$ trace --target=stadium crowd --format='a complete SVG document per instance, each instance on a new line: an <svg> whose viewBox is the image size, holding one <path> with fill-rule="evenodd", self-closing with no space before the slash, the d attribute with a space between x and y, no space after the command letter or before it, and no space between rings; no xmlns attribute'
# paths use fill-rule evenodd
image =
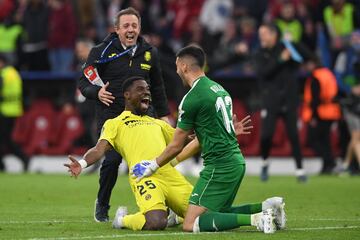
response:
<svg viewBox="0 0 360 240"><path fill-rule="evenodd" d="M212 0L69 0L0 0L0 54L6 57L8 62L21 72L28 71L75 72L80 71L85 58L79 57L82 43L92 46L101 42L113 30L113 20L119 10L131 6L141 13L141 33L150 44L158 48L167 96L174 105L178 105L185 91L175 69L175 52L192 42L201 46L207 54L207 74L216 80L225 76L232 81L230 92L242 91L239 86L255 85L244 79L256 79L257 73L254 62L255 56L261 47L258 30L263 23L273 23L278 28L280 38L301 46L316 54L321 65L331 70L336 77L338 91L335 101L342 105L343 118L336 120L337 132L332 138L336 137L339 146L334 154L342 156L346 161L340 170L348 169L353 154L360 162L360 99L359 80L360 70L360 0L224 0L220 1ZM247 112L256 112L262 108L258 98L241 99ZM309 75L305 67L300 67L298 71L300 86L297 94L302 97L305 79ZM334 171L334 162L322 169L322 173L330 173ZM303 55L304 61L315 58ZM256 83L253 92L259 91L259 87ZM254 153L260 155L259 148ZM260 145L260 139L255 145ZM243 147L245 154L247 149Z"/></svg>

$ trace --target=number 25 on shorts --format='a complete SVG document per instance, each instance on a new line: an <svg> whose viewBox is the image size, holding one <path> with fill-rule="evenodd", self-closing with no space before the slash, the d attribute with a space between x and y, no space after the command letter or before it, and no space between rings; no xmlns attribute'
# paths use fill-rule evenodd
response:
<svg viewBox="0 0 360 240"><path fill-rule="evenodd" d="M150 180L148 180L144 182L145 183L141 185L137 185L136 187L140 194L141 195L145 194L147 191L147 189L155 189L156 187L156 185Z"/></svg>

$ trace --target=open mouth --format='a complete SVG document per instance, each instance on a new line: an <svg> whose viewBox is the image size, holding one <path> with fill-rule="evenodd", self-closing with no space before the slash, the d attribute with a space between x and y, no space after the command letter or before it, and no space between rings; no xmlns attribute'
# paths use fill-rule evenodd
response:
<svg viewBox="0 0 360 240"><path fill-rule="evenodd" d="M131 41L133 41L135 37L135 35L133 34L126 34L126 40Z"/></svg>
<svg viewBox="0 0 360 240"><path fill-rule="evenodd" d="M147 108L149 106L150 102L150 98L148 97L143 98L140 102L142 107Z"/></svg>

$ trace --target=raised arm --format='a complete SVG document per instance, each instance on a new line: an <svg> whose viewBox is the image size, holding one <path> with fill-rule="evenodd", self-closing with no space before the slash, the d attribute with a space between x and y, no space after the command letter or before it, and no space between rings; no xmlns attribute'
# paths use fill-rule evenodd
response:
<svg viewBox="0 0 360 240"><path fill-rule="evenodd" d="M70 164L64 164L64 166L68 168L68 171L71 175L72 176L76 178L83 171L81 170L85 168L100 160L105 154L105 152L111 149L112 149L112 147L108 142L108 141L102 139L102 140L98 141L96 145L92 148L90 149L84 154L83 159L79 160L79 161L74 157L70 155L68 157L71 162Z"/></svg>

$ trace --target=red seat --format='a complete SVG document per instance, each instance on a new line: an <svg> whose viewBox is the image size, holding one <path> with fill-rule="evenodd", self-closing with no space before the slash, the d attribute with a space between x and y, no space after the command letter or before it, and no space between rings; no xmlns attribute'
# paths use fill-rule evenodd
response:
<svg viewBox="0 0 360 240"><path fill-rule="evenodd" d="M53 126L53 136L51 139L50 143L46 148L42 149L42 154L53 155L60 155L72 153L73 146L72 145L77 138L81 137L84 131L83 124L81 119L78 113L74 107L68 105L63 111L59 112Z"/></svg>
<svg viewBox="0 0 360 240"><path fill-rule="evenodd" d="M34 103L27 114L27 118L30 130L28 134L26 143L24 145L24 151L29 155L40 153L42 149L47 147L49 143L49 139L50 139L53 120L55 117L55 113L51 105L46 104L42 105L44 108L40 107Z"/></svg>
<svg viewBox="0 0 360 240"><path fill-rule="evenodd" d="M25 112L24 115L16 119L15 125L12 134L12 139L17 143L22 146L25 146L28 141L32 126L31 126L28 112Z"/></svg>

